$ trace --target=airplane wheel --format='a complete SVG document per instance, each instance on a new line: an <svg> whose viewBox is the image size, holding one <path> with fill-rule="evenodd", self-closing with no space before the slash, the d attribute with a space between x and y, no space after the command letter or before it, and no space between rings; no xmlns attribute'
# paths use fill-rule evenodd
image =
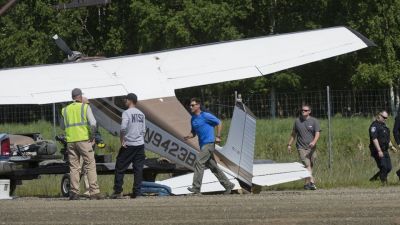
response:
<svg viewBox="0 0 400 225"><path fill-rule="evenodd" d="M70 174L68 173L69 174L64 174L62 178L61 185L61 192L63 197L69 197L70 183Z"/></svg>

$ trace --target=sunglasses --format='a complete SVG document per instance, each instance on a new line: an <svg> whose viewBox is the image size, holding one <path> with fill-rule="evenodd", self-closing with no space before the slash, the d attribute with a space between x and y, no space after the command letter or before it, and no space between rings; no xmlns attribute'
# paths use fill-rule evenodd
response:
<svg viewBox="0 0 400 225"><path fill-rule="evenodd" d="M197 105L198 104L190 104L190 107L193 107Z"/></svg>
<svg viewBox="0 0 400 225"><path fill-rule="evenodd" d="M386 117L381 114L380 115L381 117L386 120L387 119L389 118L387 117Z"/></svg>
<svg viewBox="0 0 400 225"><path fill-rule="evenodd" d="M302 112L309 112L311 110L302 110Z"/></svg>

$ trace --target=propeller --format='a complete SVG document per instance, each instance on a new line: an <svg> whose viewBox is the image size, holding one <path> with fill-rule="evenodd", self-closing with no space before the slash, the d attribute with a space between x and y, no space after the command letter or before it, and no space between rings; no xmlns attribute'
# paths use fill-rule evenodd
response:
<svg viewBox="0 0 400 225"><path fill-rule="evenodd" d="M54 39L56 44L62 51L68 55L68 61L75 61L81 58L83 54L77 51L72 51L64 41L62 38L60 38L56 33L52 38Z"/></svg>

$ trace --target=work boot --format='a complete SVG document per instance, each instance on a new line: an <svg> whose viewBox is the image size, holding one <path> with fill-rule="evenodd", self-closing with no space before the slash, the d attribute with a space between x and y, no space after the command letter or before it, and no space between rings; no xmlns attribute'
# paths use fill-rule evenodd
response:
<svg viewBox="0 0 400 225"><path fill-rule="evenodd" d="M201 192L199 190L192 187L188 187L187 190L191 192L192 195L201 195Z"/></svg>
<svg viewBox="0 0 400 225"><path fill-rule="evenodd" d="M130 196L130 198L135 199L144 197L140 194L136 194L132 193Z"/></svg>
<svg viewBox="0 0 400 225"><path fill-rule="evenodd" d="M304 185L304 189L307 190L311 190L310 187L310 183L308 183Z"/></svg>
<svg viewBox="0 0 400 225"><path fill-rule="evenodd" d="M90 195L90 200L101 200L105 199L105 197L102 193L98 193L96 194Z"/></svg>
<svg viewBox="0 0 400 225"><path fill-rule="evenodd" d="M227 195L231 194L232 189L236 186L235 185L234 183L230 183L225 189L226 189L224 193L222 194Z"/></svg>
<svg viewBox="0 0 400 225"><path fill-rule="evenodd" d="M78 194L71 192L69 194L69 200L80 200L80 198Z"/></svg>
<svg viewBox="0 0 400 225"><path fill-rule="evenodd" d="M124 199L123 193L121 192L122 193L118 193L114 192L111 196L111 199Z"/></svg>
<svg viewBox="0 0 400 225"><path fill-rule="evenodd" d="M90 194L89 191L87 191L83 193L82 196L82 197L86 198L90 198Z"/></svg>

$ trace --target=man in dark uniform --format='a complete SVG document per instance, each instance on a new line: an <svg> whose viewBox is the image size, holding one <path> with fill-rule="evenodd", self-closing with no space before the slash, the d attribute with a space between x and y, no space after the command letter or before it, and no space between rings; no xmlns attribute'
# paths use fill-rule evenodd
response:
<svg viewBox="0 0 400 225"><path fill-rule="evenodd" d="M387 177L389 172L391 171L392 167L390 156L388 150L391 144L390 141L390 130L386 125L386 121L388 118L388 114L385 110L378 113L375 121L373 121L369 129L370 139L370 143L369 148L370 146L371 155L375 160L379 171L370 179L371 181L376 180L380 178L382 184L387 184Z"/></svg>
<svg viewBox="0 0 400 225"><path fill-rule="evenodd" d="M394 123L393 133L395 141L398 147L400 148L400 107L397 114L397 115L395 119L395 125ZM400 168L396 173L400 180Z"/></svg>

